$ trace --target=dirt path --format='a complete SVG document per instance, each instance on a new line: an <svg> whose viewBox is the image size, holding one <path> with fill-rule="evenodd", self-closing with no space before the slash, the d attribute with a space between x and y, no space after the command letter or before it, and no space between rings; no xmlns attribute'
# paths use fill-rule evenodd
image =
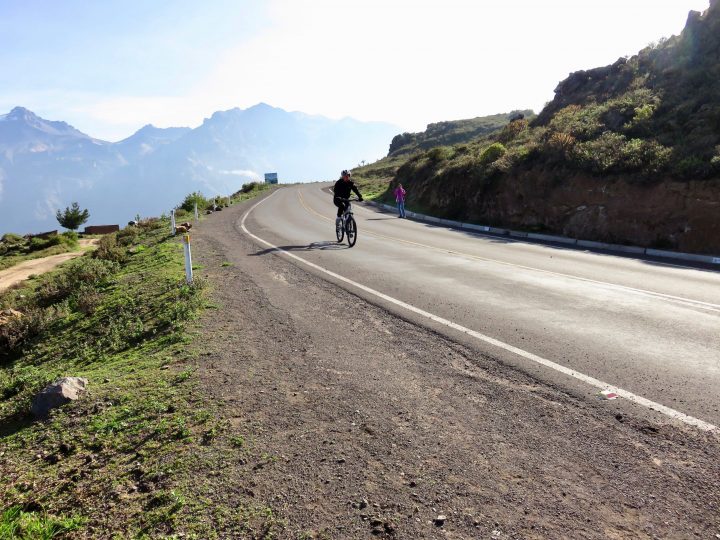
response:
<svg viewBox="0 0 720 540"><path fill-rule="evenodd" d="M14 285L27 279L29 276L41 274L49 271L66 261L82 255L88 250L86 249L98 243L98 239L80 239L79 244L82 249L80 251L64 253L56 255L25 261L5 270L0 271L0 293Z"/></svg>
<svg viewBox="0 0 720 540"><path fill-rule="evenodd" d="M537 382L534 378L392 315L250 243L233 226L246 205L238 205L208 219L194 232L195 256L213 285L218 309L210 311L203 324L207 350L199 369L206 390L220 405L234 429L268 458L258 461L246 459L240 447L235 456L220 456L221 469L208 458L200 461L195 478L206 478L198 495L242 508L248 499L270 507L286 524L281 538L588 538L715 538L720 532L720 444L716 436L674 425L661 425L615 412L610 402L591 403Z"/></svg>

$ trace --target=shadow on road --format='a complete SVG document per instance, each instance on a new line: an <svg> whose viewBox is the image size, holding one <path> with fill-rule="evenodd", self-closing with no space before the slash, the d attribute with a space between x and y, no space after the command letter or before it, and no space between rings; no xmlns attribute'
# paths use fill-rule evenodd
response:
<svg viewBox="0 0 720 540"><path fill-rule="evenodd" d="M249 255L253 256L259 256L281 251L305 251L328 250L338 250L349 249L349 246L345 243L339 243L334 240L332 241L326 241L314 242L307 245L301 245L281 246L274 248L268 248Z"/></svg>

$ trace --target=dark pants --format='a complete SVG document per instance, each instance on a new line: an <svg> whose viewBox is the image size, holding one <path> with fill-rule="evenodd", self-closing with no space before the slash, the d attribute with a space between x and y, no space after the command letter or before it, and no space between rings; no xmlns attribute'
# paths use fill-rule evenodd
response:
<svg viewBox="0 0 720 540"><path fill-rule="evenodd" d="M339 198L334 198L333 202L338 209L337 213L337 217L342 217L342 216L344 212L349 206L349 202L341 200L337 199Z"/></svg>

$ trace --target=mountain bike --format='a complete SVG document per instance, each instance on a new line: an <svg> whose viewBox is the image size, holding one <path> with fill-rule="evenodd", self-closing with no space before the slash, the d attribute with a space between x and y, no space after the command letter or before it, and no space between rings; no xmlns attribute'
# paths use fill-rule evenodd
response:
<svg viewBox="0 0 720 540"><path fill-rule="evenodd" d="M342 242L344 237L347 237L349 247L353 247L355 245L357 238L357 226L353 216L351 201L359 200L356 198L349 199L341 198L338 199L349 203L347 208L344 212L339 222L336 219L336 236L338 242Z"/></svg>

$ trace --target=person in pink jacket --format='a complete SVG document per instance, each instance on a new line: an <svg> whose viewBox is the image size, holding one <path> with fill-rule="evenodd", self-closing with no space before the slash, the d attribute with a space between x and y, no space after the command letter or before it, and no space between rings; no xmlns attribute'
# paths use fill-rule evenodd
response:
<svg viewBox="0 0 720 540"><path fill-rule="evenodd" d="M404 205L405 203L406 191L400 183L394 192L399 213L398 218L406 218Z"/></svg>

